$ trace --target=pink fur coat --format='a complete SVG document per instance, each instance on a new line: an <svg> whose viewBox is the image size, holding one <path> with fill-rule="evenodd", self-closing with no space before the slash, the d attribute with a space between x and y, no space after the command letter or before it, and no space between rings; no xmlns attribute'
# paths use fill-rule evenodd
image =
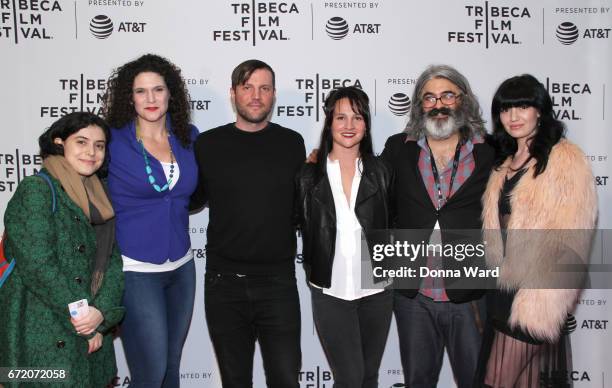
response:
<svg viewBox="0 0 612 388"><path fill-rule="evenodd" d="M512 306L509 322L510 327L518 327L535 338L551 342L557 341L568 313L574 310L580 290L575 288L560 289L559 285L572 284L576 287L576 282L566 282L573 275L555 270L557 264L587 263L592 233L597 217L597 196L591 168L580 148L563 138L552 150L545 172L533 178L533 166L528 169L516 185L510 196L511 212L507 227L508 231L505 247L502 241L500 230L498 200L511 159L504 162L500 168L492 173L483 198L483 227L486 244L487 266L501 268L497 284L500 289L517 291ZM554 284L556 288L545 288L546 284ZM581 275L574 275L573 281Z"/></svg>

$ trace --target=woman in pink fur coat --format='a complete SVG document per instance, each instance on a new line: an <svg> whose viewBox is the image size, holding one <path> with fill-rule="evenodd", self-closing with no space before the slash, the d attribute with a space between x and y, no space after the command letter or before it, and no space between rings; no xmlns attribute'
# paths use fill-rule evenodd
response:
<svg viewBox="0 0 612 388"><path fill-rule="evenodd" d="M563 137L564 125L553 116L551 98L542 84L531 75L522 75L508 79L501 84L495 94L492 105L493 135L497 148L496 166L490 178L483 200L483 226L487 248L487 265L501 269L496 289L490 292L488 298L489 331L483 342L480 379L486 387L567 387L567 365L571 363L571 350L565 328L567 322L575 321L570 314L575 307L583 279L580 273L563 271L562 264L587 264L591 233L595 226L597 215L597 200L593 176L589 165L580 149Z"/></svg>

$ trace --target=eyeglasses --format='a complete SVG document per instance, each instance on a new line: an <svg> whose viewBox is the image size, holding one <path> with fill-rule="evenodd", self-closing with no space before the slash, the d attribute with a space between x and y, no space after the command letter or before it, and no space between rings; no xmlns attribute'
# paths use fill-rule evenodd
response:
<svg viewBox="0 0 612 388"><path fill-rule="evenodd" d="M463 96L460 94L458 95L452 92L447 92L438 97L433 96L435 95L429 94L423 96L422 101L422 106L425 108L431 108L436 105L438 100L444 105L449 106L454 104L459 97Z"/></svg>

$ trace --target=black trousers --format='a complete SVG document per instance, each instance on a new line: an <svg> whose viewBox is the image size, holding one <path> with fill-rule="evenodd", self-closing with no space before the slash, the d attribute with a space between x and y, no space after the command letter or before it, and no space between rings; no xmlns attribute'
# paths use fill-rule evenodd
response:
<svg viewBox="0 0 612 388"><path fill-rule="evenodd" d="M334 377L334 388L377 388L379 369L387 340L392 315L393 299L391 291L385 291L356 300L348 301L324 294L320 289L311 286L312 294L312 306L316 328Z"/></svg>
<svg viewBox="0 0 612 388"><path fill-rule="evenodd" d="M259 342L268 388L294 388L299 386L298 379L301 366L300 327L300 308L295 276L263 276L253 277L207 271L205 278L205 310L208 328L218 363L224 388L245 388L252 387L253 360L255 347L255 340Z"/></svg>

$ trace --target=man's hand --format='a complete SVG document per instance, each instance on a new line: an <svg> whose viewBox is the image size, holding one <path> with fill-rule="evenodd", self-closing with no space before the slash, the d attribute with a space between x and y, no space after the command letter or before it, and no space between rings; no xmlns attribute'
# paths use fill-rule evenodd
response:
<svg viewBox="0 0 612 388"><path fill-rule="evenodd" d="M306 160L306 163L316 163L317 161L318 149L314 148L308 156Z"/></svg>

